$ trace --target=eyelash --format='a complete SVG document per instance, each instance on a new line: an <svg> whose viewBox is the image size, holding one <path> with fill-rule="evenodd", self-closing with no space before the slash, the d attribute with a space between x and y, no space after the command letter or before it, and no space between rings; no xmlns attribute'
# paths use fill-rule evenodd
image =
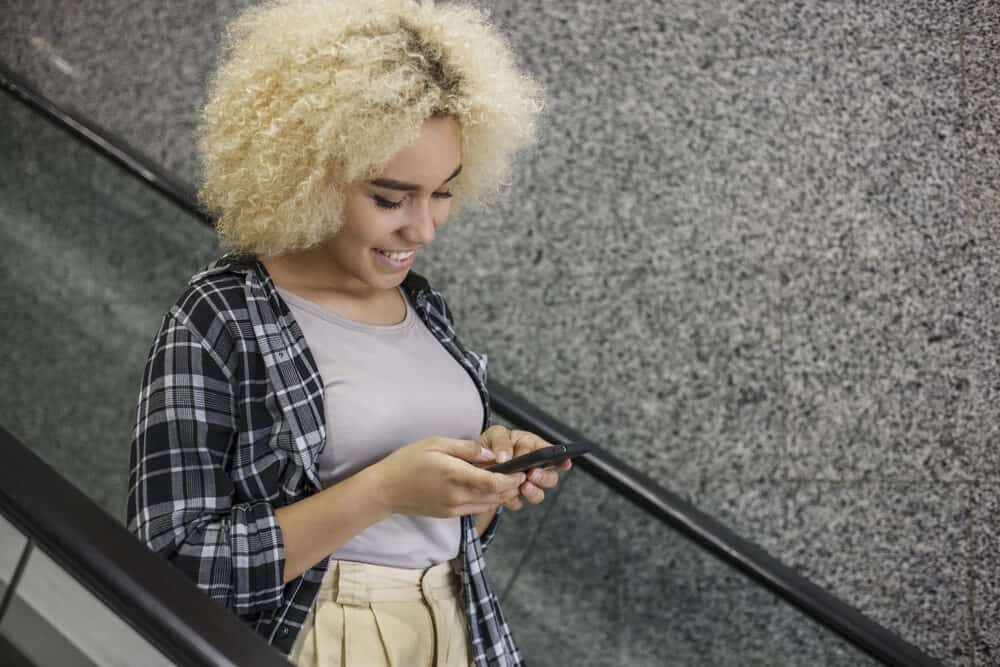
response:
<svg viewBox="0 0 1000 667"><path fill-rule="evenodd" d="M380 196L373 194L372 197L377 206L384 209L396 209L402 206L403 201L393 201ZM453 196L449 190L445 192L436 192L432 193L432 197L442 199L447 199Z"/></svg>

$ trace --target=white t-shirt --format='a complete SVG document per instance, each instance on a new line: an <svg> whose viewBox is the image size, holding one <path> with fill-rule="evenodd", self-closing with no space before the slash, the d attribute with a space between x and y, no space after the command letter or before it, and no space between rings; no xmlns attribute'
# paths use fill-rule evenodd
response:
<svg viewBox="0 0 1000 667"><path fill-rule="evenodd" d="M341 481L405 445L433 436L478 440L483 418L483 408L478 391L470 375L430 333L401 290L406 307L405 320L395 325L370 325L349 320L318 304L278 288L300 327L323 379L326 417L326 444L318 462L320 479L325 487ZM333 554L332 558L397 567L424 568L456 557L460 540L460 518L443 519L395 514L356 535Z"/></svg>

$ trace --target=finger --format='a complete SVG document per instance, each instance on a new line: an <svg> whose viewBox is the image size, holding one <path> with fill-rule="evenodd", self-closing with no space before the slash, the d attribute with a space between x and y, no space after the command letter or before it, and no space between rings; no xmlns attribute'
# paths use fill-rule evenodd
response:
<svg viewBox="0 0 1000 667"><path fill-rule="evenodd" d="M519 456L536 450L545 447L552 446L549 442L534 434L526 431L512 431L511 435L514 445L514 455Z"/></svg>
<svg viewBox="0 0 1000 667"><path fill-rule="evenodd" d="M481 438L486 446L493 451L496 456L496 461L501 464L513 458L514 442L511 436L511 431L502 426L496 425L488 429L483 433Z"/></svg>
<svg viewBox="0 0 1000 667"><path fill-rule="evenodd" d="M469 513L479 513L491 509L495 509L500 505L504 504L505 500L501 494L486 494L470 492L456 494L452 496L448 504L457 515L463 515ZM469 508L475 508L473 511Z"/></svg>
<svg viewBox="0 0 1000 667"><path fill-rule="evenodd" d="M544 491L530 482L527 482L520 486L522 497L532 504L536 504L541 503L544 499Z"/></svg>
<svg viewBox="0 0 1000 667"><path fill-rule="evenodd" d="M569 470L572 466L572 460L568 458L559 462L556 466L559 470L565 471Z"/></svg>
<svg viewBox="0 0 1000 667"><path fill-rule="evenodd" d="M505 507L514 511L519 511L523 506L523 504L519 497L516 497L504 503Z"/></svg>
<svg viewBox="0 0 1000 667"><path fill-rule="evenodd" d="M497 496L506 491L517 488L527 480L527 473L521 472L507 474L495 473L476 468L465 468L457 481L477 494Z"/></svg>
<svg viewBox="0 0 1000 667"><path fill-rule="evenodd" d="M506 503L512 500L519 498L519 487L511 490L504 492L500 494L500 499L502 503Z"/></svg>
<svg viewBox="0 0 1000 667"><path fill-rule="evenodd" d="M553 488L558 484L559 478L558 474L553 470L536 468L530 471L526 480L542 488Z"/></svg>
<svg viewBox="0 0 1000 667"><path fill-rule="evenodd" d="M494 484L493 488L496 492L501 494L507 491L516 491L527 479L527 474L522 472L508 474L494 473L490 473L494 479Z"/></svg>
<svg viewBox="0 0 1000 667"><path fill-rule="evenodd" d="M440 438L437 444L436 449L455 457L471 463L478 463L493 462L496 458L494 452L484 446L479 442L467 440Z"/></svg>

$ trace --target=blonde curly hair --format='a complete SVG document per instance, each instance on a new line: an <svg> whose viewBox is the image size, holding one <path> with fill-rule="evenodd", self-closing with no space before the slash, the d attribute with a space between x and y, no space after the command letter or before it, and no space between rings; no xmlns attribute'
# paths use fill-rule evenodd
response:
<svg viewBox="0 0 1000 667"><path fill-rule="evenodd" d="M396 152L418 139L424 120L439 116L455 116L461 127L463 172L452 182L453 204L490 201L504 184L513 154L533 141L542 94L537 82L517 68L513 52L481 11L473 7L406 0L275 0L243 12L227 29L220 65L213 78L198 130L198 146L204 181L198 197L217 218L216 230L223 245L230 250L263 254L280 254L309 247L334 235L341 228L342 186L373 178Z"/></svg>

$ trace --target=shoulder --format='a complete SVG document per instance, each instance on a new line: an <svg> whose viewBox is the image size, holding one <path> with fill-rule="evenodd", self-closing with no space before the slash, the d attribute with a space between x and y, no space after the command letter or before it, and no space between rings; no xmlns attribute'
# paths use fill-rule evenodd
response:
<svg viewBox="0 0 1000 667"><path fill-rule="evenodd" d="M206 339L214 339L227 333L237 333L244 329L238 325L247 319L247 302L245 285L248 273L254 270L253 265L243 257L227 255L202 268L190 278L188 285L170 309L170 315L179 323Z"/></svg>

